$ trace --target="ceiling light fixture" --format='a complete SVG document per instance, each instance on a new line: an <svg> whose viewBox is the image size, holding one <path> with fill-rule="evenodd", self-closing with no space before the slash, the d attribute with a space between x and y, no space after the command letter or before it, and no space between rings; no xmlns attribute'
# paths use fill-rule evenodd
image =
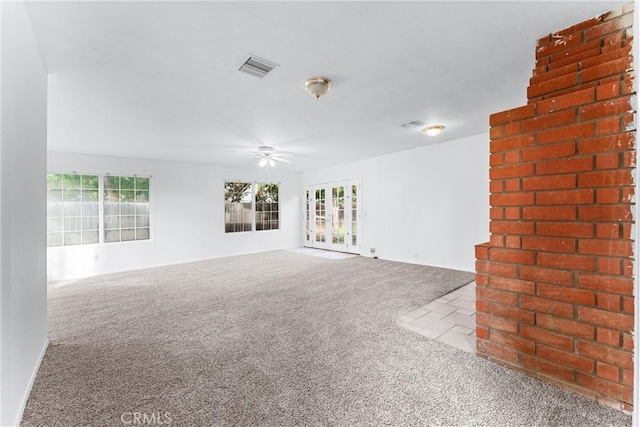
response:
<svg viewBox="0 0 640 427"><path fill-rule="evenodd" d="M332 84L331 80L327 78L323 77L315 77L307 79L304 83L304 87L307 92L311 96L316 97L317 100L321 96L325 95L328 91Z"/></svg>
<svg viewBox="0 0 640 427"><path fill-rule="evenodd" d="M435 126L430 126L423 129L423 131L426 135L430 137L434 137L438 135L443 131L445 127L441 125L433 125Z"/></svg>

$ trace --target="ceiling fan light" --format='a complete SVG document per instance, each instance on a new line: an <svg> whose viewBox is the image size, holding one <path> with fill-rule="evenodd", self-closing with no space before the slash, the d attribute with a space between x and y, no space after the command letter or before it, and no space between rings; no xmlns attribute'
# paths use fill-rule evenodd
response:
<svg viewBox="0 0 640 427"><path fill-rule="evenodd" d="M264 167L266 166L268 162L266 157L261 157L258 163L259 167Z"/></svg>
<svg viewBox="0 0 640 427"><path fill-rule="evenodd" d="M423 131L426 135L430 137L434 137L438 135L443 131L445 127L441 125L433 125L435 126L430 126L423 129Z"/></svg>
<svg viewBox="0 0 640 427"><path fill-rule="evenodd" d="M269 165L269 166L274 167L275 165L275 161L273 159L269 158L266 159Z"/></svg>
<svg viewBox="0 0 640 427"><path fill-rule="evenodd" d="M332 84L331 80L327 78L321 77L315 77L307 79L304 83L304 87L307 92L310 96L316 97L317 100L321 96L325 95L328 91Z"/></svg>

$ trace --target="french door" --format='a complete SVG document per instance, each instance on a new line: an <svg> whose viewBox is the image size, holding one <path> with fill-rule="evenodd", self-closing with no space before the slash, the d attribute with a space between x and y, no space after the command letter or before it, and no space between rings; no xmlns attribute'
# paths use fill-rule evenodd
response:
<svg viewBox="0 0 640 427"><path fill-rule="evenodd" d="M361 229L360 224L360 182L356 180L351 180L324 184L314 185L304 188L303 199L304 205L304 246L360 254Z"/></svg>

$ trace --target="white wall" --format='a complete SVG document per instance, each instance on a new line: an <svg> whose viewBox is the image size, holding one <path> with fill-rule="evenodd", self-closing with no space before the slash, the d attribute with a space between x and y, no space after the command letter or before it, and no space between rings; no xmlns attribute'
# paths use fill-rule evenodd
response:
<svg viewBox="0 0 640 427"><path fill-rule="evenodd" d="M18 423L47 342L46 308L45 193L46 156L47 78L24 2L1 2L1 59L0 84L1 92L0 127L0 374L0 425L10 426Z"/></svg>
<svg viewBox="0 0 640 427"><path fill-rule="evenodd" d="M254 166L244 170L197 164L88 155L57 152L49 152L48 171L53 172L73 172L95 174L151 175L152 240L146 241L98 244L48 248L48 280L59 280L219 257L300 246L301 233L300 212L300 174L279 172L277 167L268 172ZM224 233L224 180L239 180L280 183L281 230L237 233Z"/></svg>
<svg viewBox="0 0 640 427"><path fill-rule="evenodd" d="M489 231L489 189L488 168L489 138L487 133L465 138L372 158L302 174L302 186L351 178L362 178L362 255L370 256L369 248L375 247L378 258L471 271L475 271L474 245L488 241Z"/></svg>

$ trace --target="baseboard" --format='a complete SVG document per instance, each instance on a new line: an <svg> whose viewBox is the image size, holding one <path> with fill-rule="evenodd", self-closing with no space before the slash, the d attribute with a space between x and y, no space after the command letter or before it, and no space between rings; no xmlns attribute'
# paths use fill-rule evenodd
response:
<svg viewBox="0 0 640 427"><path fill-rule="evenodd" d="M45 354L49 344L48 338L44 341L44 345L39 356L38 361L32 373L29 385L26 391L22 401L19 407L19 414L18 414L16 426L19 426L21 423L23 414L34 383Z"/></svg>

